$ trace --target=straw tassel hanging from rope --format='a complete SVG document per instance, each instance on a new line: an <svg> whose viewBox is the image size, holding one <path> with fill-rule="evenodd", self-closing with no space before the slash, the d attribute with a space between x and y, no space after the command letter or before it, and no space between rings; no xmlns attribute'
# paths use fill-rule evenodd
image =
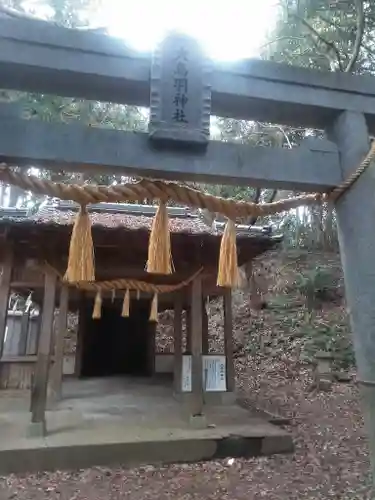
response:
<svg viewBox="0 0 375 500"><path fill-rule="evenodd" d="M153 322L158 322L158 298L157 294L154 294L151 305L149 320Z"/></svg>
<svg viewBox="0 0 375 500"><path fill-rule="evenodd" d="M121 316L125 318L129 317L130 313L130 293L129 289L127 289L124 295L124 298L123 303Z"/></svg>
<svg viewBox="0 0 375 500"><path fill-rule="evenodd" d="M93 319L100 319L101 317L102 299L101 292L102 291L98 290L95 297L94 306L92 316Z"/></svg>
<svg viewBox="0 0 375 500"><path fill-rule="evenodd" d="M230 288L238 286L239 280L239 274L237 256L236 234L236 230L234 221L228 219L221 241L218 270L217 285L221 287L228 287Z"/></svg>
<svg viewBox="0 0 375 500"><path fill-rule="evenodd" d="M86 206L81 206L76 218L73 228L71 236L69 252L68 265L64 279L70 282L91 281L95 281L94 247L93 244L90 218Z"/></svg>
<svg viewBox="0 0 375 500"><path fill-rule="evenodd" d="M171 241L169 227L168 210L165 202L161 201L152 224L151 234L150 235L148 251L147 272L161 274L172 274L173 270L173 265L171 253Z"/></svg>

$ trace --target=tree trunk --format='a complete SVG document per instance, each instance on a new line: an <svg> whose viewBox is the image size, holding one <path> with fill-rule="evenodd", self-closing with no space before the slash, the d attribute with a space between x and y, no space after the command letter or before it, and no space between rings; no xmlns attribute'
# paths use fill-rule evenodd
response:
<svg viewBox="0 0 375 500"><path fill-rule="evenodd" d="M9 191L9 207L16 207L17 203L19 199L22 195L23 194L23 190L15 186L10 186Z"/></svg>

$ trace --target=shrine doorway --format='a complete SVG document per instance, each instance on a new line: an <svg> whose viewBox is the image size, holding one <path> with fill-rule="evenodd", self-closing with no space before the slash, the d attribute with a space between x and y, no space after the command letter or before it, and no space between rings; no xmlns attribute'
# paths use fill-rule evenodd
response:
<svg viewBox="0 0 375 500"><path fill-rule="evenodd" d="M154 355L154 341L155 325L149 322L150 301L144 300L132 300L130 306L130 316L126 318L121 317L121 301L107 302L103 301L101 319L92 319L93 302L85 311L84 332L83 330L81 377L103 377L120 375L141 376L149 376L153 375Z"/></svg>

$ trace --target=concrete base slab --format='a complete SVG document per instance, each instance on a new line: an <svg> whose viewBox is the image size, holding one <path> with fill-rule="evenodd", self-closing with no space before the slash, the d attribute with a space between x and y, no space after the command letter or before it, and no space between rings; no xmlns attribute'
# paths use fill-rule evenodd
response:
<svg viewBox="0 0 375 500"><path fill-rule="evenodd" d="M223 392L225 393L221 393L221 403L225 405L235 404L236 402L236 394L233 392Z"/></svg>
<svg viewBox="0 0 375 500"><path fill-rule="evenodd" d="M269 439L265 451L262 445L264 438L259 437L231 436L217 436L194 436L179 438L170 436L168 439L160 440L155 439L151 441L99 443L78 443L66 446L62 443L52 446L46 441L27 448L23 445L16 449L0 450L0 474L4 475L12 473L31 473L40 471L59 470L70 470L98 466L120 465L129 467L162 463L185 463L221 459L228 457L235 458L256 456L273 453L288 453L293 451L291 439L279 436L273 438L274 448L269 446Z"/></svg>
<svg viewBox="0 0 375 500"><path fill-rule="evenodd" d="M30 437L30 416L27 403L23 405L13 397L7 399L6 391L0 391L0 474L33 472L47 470L84 468L92 466L121 464L127 466L146 464L176 462L191 462L228 457L252 456L265 454L289 452L293 449L291 437L286 431L271 424L237 405L205 405L203 420L199 415L192 426L188 409L174 399L172 387L149 379L92 379L81 381L70 381L64 385L65 398L57 404L55 409L46 413L47 435L40 435L41 427L33 429L33 438Z"/></svg>
<svg viewBox="0 0 375 500"><path fill-rule="evenodd" d="M46 428L46 423L45 421L43 422L31 422L28 424L27 431L27 437L34 438L38 438L46 436L47 431Z"/></svg>
<svg viewBox="0 0 375 500"><path fill-rule="evenodd" d="M207 428L207 421L206 416L202 414L203 415L191 415L189 419L190 426L195 429L202 429Z"/></svg>
<svg viewBox="0 0 375 500"><path fill-rule="evenodd" d="M234 392L204 392L204 400L205 404L212 405L223 405L234 404L236 401L236 396ZM184 403L185 405L189 405L192 398L193 398L192 393L174 392L174 398L178 401Z"/></svg>

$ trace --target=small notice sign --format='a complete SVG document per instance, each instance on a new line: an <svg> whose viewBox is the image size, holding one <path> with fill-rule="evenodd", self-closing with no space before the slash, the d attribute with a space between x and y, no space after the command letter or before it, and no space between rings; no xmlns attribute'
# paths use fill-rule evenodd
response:
<svg viewBox="0 0 375 500"><path fill-rule="evenodd" d="M224 355L207 355L203 357L203 383L205 391L210 392L215 392L213 391L221 392L226 391L226 359Z"/></svg>
<svg viewBox="0 0 375 500"><path fill-rule="evenodd" d="M202 370L203 390L209 392L224 392L227 390L226 385L226 360L225 355L202 355ZM191 355L184 355L182 362L182 392L191 392L192 388L191 370L192 364Z"/></svg>
<svg viewBox="0 0 375 500"><path fill-rule="evenodd" d="M192 368L192 363L191 356L189 355L184 355L182 359L182 392L191 392L192 390L192 382L191 378Z"/></svg>

